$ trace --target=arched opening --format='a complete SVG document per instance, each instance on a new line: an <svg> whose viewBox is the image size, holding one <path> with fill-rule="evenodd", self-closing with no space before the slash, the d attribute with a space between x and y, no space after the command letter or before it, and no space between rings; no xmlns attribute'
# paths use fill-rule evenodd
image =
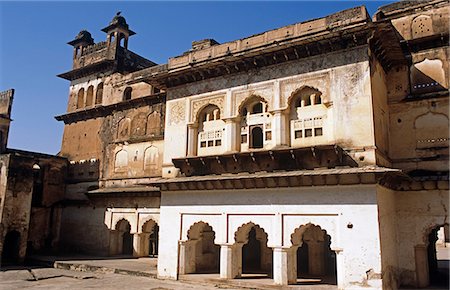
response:
<svg viewBox="0 0 450 290"><path fill-rule="evenodd" d="M2 258L2 265L16 264L19 262L20 258L20 234L17 230L12 230L6 234L3 245Z"/></svg>
<svg viewBox="0 0 450 290"><path fill-rule="evenodd" d="M235 238L237 245L241 245L242 252L241 267L243 275L248 274L251 276L255 274L271 276L272 274L272 259L273 261L272 249L267 246L268 236L262 228L252 223L250 223L240 227L236 233Z"/></svg>
<svg viewBox="0 0 450 290"><path fill-rule="evenodd" d="M93 96L94 89L92 85L88 87L86 95L86 107L89 107L93 105L94 99L93 101L94 95Z"/></svg>
<svg viewBox="0 0 450 290"><path fill-rule="evenodd" d="M95 104L102 104L103 96L103 83L99 83L97 87L96 93L96 97Z"/></svg>
<svg viewBox="0 0 450 290"><path fill-rule="evenodd" d="M240 127L241 137L241 151L248 151L248 149L263 148L267 145L270 146L272 141L272 114L267 111L268 104L263 98L253 95L240 105L239 110L239 114L241 117Z"/></svg>
<svg viewBox="0 0 450 290"><path fill-rule="evenodd" d="M142 232L143 238L141 241L141 245L143 249L143 255L145 256L149 256L153 258L154 258L158 256L158 247L159 231L159 227L156 223L155 221L151 220L148 221L143 224L142 228Z"/></svg>
<svg viewBox="0 0 450 290"><path fill-rule="evenodd" d="M76 108L79 109L84 107L84 88L82 88L78 91L77 98L77 103Z"/></svg>
<svg viewBox="0 0 450 290"><path fill-rule="evenodd" d="M297 281L301 284L305 282L306 278L308 283L316 283L337 285L336 254L330 249L331 241L331 237L323 230L318 226L311 224L300 226L291 236L293 255L289 258L297 260L294 264L296 267Z"/></svg>
<svg viewBox="0 0 450 290"><path fill-rule="evenodd" d="M38 165L38 164L34 164L32 168L33 168L33 183L32 202L32 206L34 207L38 207L42 206L43 196L44 173L43 169Z"/></svg>
<svg viewBox="0 0 450 290"><path fill-rule="evenodd" d="M184 260L180 263L182 268L180 272L183 274L196 273L219 273L220 255L220 246L214 243L215 233L210 225L204 222L198 222L191 226L187 234L188 240L183 243L184 255L183 254Z"/></svg>
<svg viewBox="0 0 450 290"><path fill-rule="evenodd" d="M215 105L210 104L200 111L198 115L198 124L197 149L198 155L204 155L219 154L221 151L223 133L225 124L223 120L221 120L221 113L219 108Z"/></svg>
<svg viewBox="0 0 450 290"><path fill-rule="evenodd" d="M429 281L431 286L439 287L443 287L445 289L449 289L449 264L450 262L448 253L449 252L445 244L445 226L439 226L431 230L428 236L428 244L427 251L428 259Z"/></svg>
<svg viewBox="0 0 450 290"><path fill-rule="evenodd" d="M131 87L127 87L124 91L123 98L124 101L129 100L131 100L132 96L132 89Z"/></svg>
<svg viewBox="0 0 450 290"><path fill-rule="evenodd" d="M303 87L294 93L289 100L289 104L290 110L289 114L290 124L290 139L291 146L307 146L315 144L321 140L323 140L315 138L324 136L324 130L327 113L327 108L322 105L322 93L316 89L309 87Z"/></svg>
<svg viewBox="0 0 450 290"><path fill-rule="evenodd" d="M264 144L264 142L263 129L260 127L262 126L252 126L251 128L250 126L251 133L250 148L263 148Z"/></svg>
<svg viewBox="0 0 450 290"><path fill-rule="evenodd" d="M254 104L252 108L252 114L256 114L263 113L263 103L261 102L257 102L259 103Z"/></svg>
<svg viewBox="0 0 450 290"><path fill-rule="evenodd" d="M123 219L118 222L116 229L119 233L119 241L118 241L121 245L121 247L119 247L119 254L126 255L132 255L133 253L133 236L131 233L131 226L130 224L127 220Z"/></svg>

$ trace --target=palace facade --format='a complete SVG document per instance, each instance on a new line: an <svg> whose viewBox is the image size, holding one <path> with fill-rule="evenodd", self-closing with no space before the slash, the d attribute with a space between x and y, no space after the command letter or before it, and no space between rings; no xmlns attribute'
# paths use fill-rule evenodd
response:
<svg viewBox="0 0 450 290"><path fill-rule="evenodd" d="M270 277L278 285L296 284L299 278L315 278L343 289L363 287L370 289L396 289L401 286L424 287L448 278L438 272L435 244L438 230L443 229L448 243L449 170L449 2L445 0L405 1L380 7L372 19L363 5L324 17L291 25L223 44L211 39L194 41L190 50L159 65L130 51L127 45L134 33L122 15L116 15L105 29L106 40L95 43L88 31L82 31L68 44L74 46L72 70L58 76L70 81L67 112L55 118L65 124L61 149L58 158L65 158L63 198L49 208L57 213L57 229L49 241L55 249L99 255L158 256L158 277L172 279L193 273L215 273L222 279L236 279L256 274Z"/></svg>

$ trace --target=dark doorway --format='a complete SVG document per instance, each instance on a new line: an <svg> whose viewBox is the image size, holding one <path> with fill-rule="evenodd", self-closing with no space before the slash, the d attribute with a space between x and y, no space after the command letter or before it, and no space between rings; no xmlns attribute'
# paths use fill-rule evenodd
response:
<svg viewBox="0 0 450 290"><path fill-rule="evenodd" d="M20 233L14 230L7 233L4 240L2 256L2 264L5 265L12 264L16 264L19 262L20 240Z"/></svg>
<svg viewBox="0 0 450 290"><path fill-rule="evenodd" d="M122 243L123 241L122 248L122 254L127 255L132 255L133 253L133 235L129 232L131 231L131 227L129 223L127 223L122 238Z"/></svg>
<svg viewBox="0 0 450 290"><path fill-rule="evenodd" d="M436 227L438 228L433 229L429 235L428 240L429 244L427 249L428 255L429 273L430 285L445 289L448 289L449 285L449 259L438 259L438 255L437 251L440 250L445 251L445 245L439 245L436 243L438 240L438 232L441 227Z"/></svg>
<svg viewBox="0 0 450 290"><path fill-rule="evenodd" d="M308 244L304 242L301 247L300 246L297 250L297 275L300 276L307 275L309 272L309 259L308 248Z"/></svg>
<svg viewBox="0 0 450 290"><path fill-rule="evenodd" d="M256 126L251 128L251 148L263 148L263 131L261 127L260 126Z"/></svg>
<svg viewBox="0 0 450 290"><path fill-rule="evenodd" d="M261 246L260 241L256 237L256 231L253 227L248 234L248 242L243 246L242 251L242 268L244 273L257 273L261 272Z"/></svg>
<svg viewBox="0 0 450 290"><path fill-rule="evenodd" d="M149 256L152 257L157 257L158 255L158 238L159 228L157 224L154 225L152 233L149 236Z"/></svg>

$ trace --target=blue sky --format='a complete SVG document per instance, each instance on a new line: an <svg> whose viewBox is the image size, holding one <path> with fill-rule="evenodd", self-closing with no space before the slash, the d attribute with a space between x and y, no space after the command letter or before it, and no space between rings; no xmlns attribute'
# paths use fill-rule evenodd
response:
<svg viewBox="0 0 450 290"><path fill-rule="evenodd" d="M85 1L71 2L0 2L0 91L12 88L16 89L12 114L13 120L10 131L8 147L54 154L59 151L62 139L63 123L57 121L52 117L66 112L69 82L55 76L70 70L72 63L72 47L66 44L75 37L80 30L87 29L97 42L105 40L107 36L100 30L106 27L117 11L121 11L133 31L138 34L130 38L129 49L157 63L166 63L168 58L179 55L191 48L191 41L209 38L213 38L221 43L241 38L290 24L325 16L341 10L365 4L371 16L381 6L394 1L310 1L295 1L283 2L279 1L215 2L149 2L140 1L90 2Z"/></svg>

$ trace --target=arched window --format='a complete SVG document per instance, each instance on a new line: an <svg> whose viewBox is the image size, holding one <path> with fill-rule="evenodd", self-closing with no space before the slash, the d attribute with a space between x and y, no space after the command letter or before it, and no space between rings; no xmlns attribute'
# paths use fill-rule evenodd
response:
<svg viewBox="0 0 450 290"><path fill-rule="evenodd" d="M261 102L254 104L252 108L252 114L256 114L263 113L263 103Z"/></svg>
<svg viewBox="0 0 450 290"><path fill-rule="evenodd" d="M263 148L264 143L263 136L263 129L259 126L253 126L255 127L251 127L251 133L250 148Z"/></svg>
<svg viewBox="0 0 450 290"><path fill-rule="evenodd" d="M93 104L93 96L94 98L93 93L94 89L92 85L88 87L86 97L86 107L92 106Z"/></svg>
<svg viewBox="0 0 450 290"><path fill-rule="evenodd" d="M127 87L124 91L123 98L124 101L129 100L131 100L132 96L132 89L131 87Z"/></svg>
<svg viewBox="0 0 450 290"><path fill-rule="evenodd" d="M268 104L266 100L259 96L253 95L246 100L240 105L239 112L241 116L240 132L241 138L240 137L241 151L246 151L249 149L255 149L267 147L268 149L272 144L272 131L271 127L272 119L272 114L268 110Z"/></svg>
<svg viewBox="0 0 450 290"><path fill-rule="evenodd" d="M95 104L102 104L103 94L103 83L99 83L97 87L96 94L96 99Z"/></svg>
<svg viewBox="0 0 450 290"><path fill-rule="evenodd" d="M292 96L289 103L294 105L290 105L290 130L291 146L308 146L316 144L316 142L323 142L317 139L311 137L319 137L324 136L325 119L327 115L327 111L326 107L322 105L322 93L316 89L309 87L303 87Z"/></svg>
<svg viewBox="0 0 450 290"><path fill-rule="evenodd" d="M224 127L224 122L220 118L220 109L215 105L208 105L199 113L198 118L198 155L201 155L218 153L222 145L222 139Z"/></svg>
<svg viewBox="0 0 450 290"><path fill-rule="evenodd" d="M84 107L84 88L82 88L78 91L77 98L77 104L76 108L79 109Z"/></svg>

